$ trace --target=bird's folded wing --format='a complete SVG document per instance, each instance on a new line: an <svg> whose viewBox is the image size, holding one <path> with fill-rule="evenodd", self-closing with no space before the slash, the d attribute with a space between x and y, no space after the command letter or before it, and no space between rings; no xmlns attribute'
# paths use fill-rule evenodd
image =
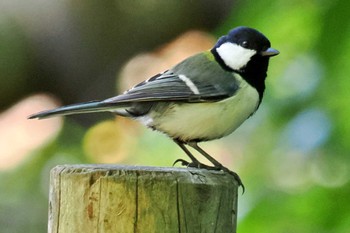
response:
<svg viewBox="0 0 350 233"><path fill-rule="evenodd" d="M104 100L103 103L107 104L120 103L141 102L164 101L202 102L206 102L219 101L229 97L235 94L239 88L237 81L233 76L231 76L222 83L223 80L215 80L215 77L212 77L206 82L193 81L183 75L178 75L167 71L166 73L157 75L135 86L121 95Z"/></svg>

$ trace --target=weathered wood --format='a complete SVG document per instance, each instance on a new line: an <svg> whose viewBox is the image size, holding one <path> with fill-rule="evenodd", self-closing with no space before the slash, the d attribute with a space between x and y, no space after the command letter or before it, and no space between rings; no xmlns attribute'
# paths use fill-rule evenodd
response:
<svg viewBox="0 0 350 233"><path fill-rule="evenodd" d="M236 232L237 194L237 183L232 176L223 172L198 169L180 168L140 167L105 165L62 165L51 169L49 215L48 233L75 233L79 232L90 233L113 233L158 233L178 232L185 233L199 233L203 232L212 233L229 233Z"/></svg>

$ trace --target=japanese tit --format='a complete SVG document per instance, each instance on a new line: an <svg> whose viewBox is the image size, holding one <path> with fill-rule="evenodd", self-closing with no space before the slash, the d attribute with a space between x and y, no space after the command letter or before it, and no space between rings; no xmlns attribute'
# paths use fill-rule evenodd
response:
<svg viewBox="0 0 350 233"><path fill-rule="evenodd" d="M164 133L174 140L189 157L191 162L180 159L176 161L191 167L222 170L226 171L235 176L240 185L244 188L238 175L229 170L198 146L197 143L220 138L230 134L257 110L262 100L265 87L269 58L280 53L271 47L269 40L261 33L254 29L246 27L237 27L224 36L220 38L211 50L199 53L188 58L171 68L136 85L122 94L105 100L74 104L42 112L29 116L29 119L37 118L41 119L55 116L108 111L118 115L135 119L150 128ZM191 146L211 162L214 166L209 166L199 162L186 146Z"/></svg>

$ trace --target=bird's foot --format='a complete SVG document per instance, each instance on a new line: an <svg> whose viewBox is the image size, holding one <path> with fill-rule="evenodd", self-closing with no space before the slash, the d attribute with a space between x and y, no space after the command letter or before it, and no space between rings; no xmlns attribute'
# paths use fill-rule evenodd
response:
<svg viewBox="0 0 350 233"><path fill-rule="evenodd" d="M177 159L173 164L173 166L177 163L181 163L182 166L190 167L195 168L203 169L220 171L220 170L225 172L233 176L237 182L240 187L241 185L242 189L242 195L245 191L245 187L241 179L237 173L233 171L232 171L225 167L221 165L222 166L209 166L199 162L200 161L195 161L189 162L185 160L181 159Z"/></svg>
<svg viewBox="0 0 350 233"><path fill-rule="evenodd" d="M181 163L182 166L186 166L187 167L203 169L212 170L216 170L218 171L222 169L218 167L209 166L199 162L200 161L195 161L189 162L185 160L181 159L177 159L173 164L173 166L178 163Z"/></svg>
<svg viewBox="0 0 350 233"><path fill-rule="evenodd" d="M186 166L191 163L189 163L189 162L183 159L177 159L177 161L176 159L172 165L173 166L175 166L178 162L179 164L180 162L181 166Z"/></svg>

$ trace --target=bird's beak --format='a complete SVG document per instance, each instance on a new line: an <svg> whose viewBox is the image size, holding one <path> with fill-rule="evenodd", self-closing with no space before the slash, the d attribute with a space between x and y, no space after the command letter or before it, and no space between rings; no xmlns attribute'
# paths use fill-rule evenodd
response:
<svg viewBox="0 0 350 233"><path fill-rule="evenodd" d="M265 56L270 57L275 56L279 54L279 51L275 49L271 48L266 49L268 50L263 51L259 54L261 54L261 56Z"/></svg>

